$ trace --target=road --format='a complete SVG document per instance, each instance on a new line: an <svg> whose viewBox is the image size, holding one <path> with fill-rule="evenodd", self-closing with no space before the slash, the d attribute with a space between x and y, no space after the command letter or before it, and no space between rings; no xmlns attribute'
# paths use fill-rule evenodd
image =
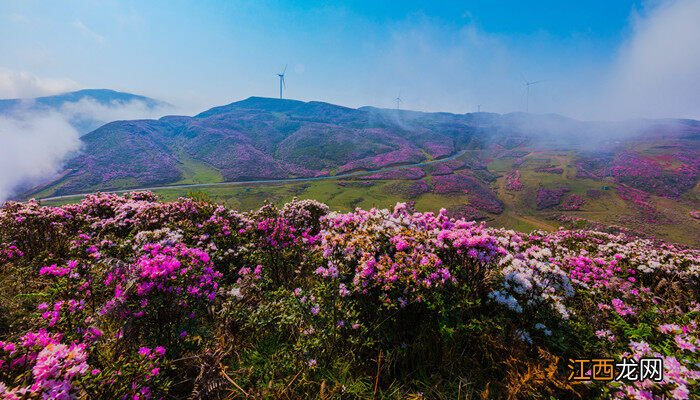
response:
<svg viewBox="0 0 700 400"><path fill-rule="evenodd" d="M430 161L426 161L419 163L385 167L379 169L353 172L339 175L314 177L264 180L232 181L224 182L193 184L171 185L127 189L119 190L106 190L100 192L107 193L124 193L134 191L148 191L168 189L178 189L197 188L229 185L234 186L264 183L289 183L313 181L339 179L362 176L377 173L419 167L454 160L469 151L465 149L447 157ZM85 196L94 192L83 193L41 198L38 200L45 201L58 200Z"/></svg>

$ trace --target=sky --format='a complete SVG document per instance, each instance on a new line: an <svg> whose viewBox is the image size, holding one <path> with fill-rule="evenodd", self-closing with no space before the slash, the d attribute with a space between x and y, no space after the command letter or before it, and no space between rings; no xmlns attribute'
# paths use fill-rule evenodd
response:
<svg viewBox="0 0 700 400"><path fill-rule="evenodd" d="M29 97L82 88L108 88L151 96L179 106L182 113L190 114L252 96L278 97L277 73L287 66L285 97L307 101L318 100L353 107L365 106L395 107L394 99L400 95L403 108L428 111L470 112L474 111L556 113L582 119L620 119L642 117L679 117L700 118L700 44L700 0L592 0L576 2L552 0L381 1L377 0L338 1L200 0L141 1L75 0L52 2L33 0L0 0L0 98ZM542 81L531 86L528 100L524 81Z"/></svg>

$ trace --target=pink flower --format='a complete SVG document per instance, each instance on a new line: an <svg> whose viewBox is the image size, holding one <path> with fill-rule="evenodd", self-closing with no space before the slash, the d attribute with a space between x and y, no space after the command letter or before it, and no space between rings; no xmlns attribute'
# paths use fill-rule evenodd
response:
<svg viewBox="0 0 700 400"><path fill-rule="evenodd" d="M635 311L630 307L625 304L622 300L616 298L612 300L612 304L615 309L615 310L620 316L635 315Z"/></svg>
<svg viewBox="0 0 700 400"><path fill-rule="evenodd" d="M166 351L165 347L162 346L158 346L154 348L154 350L157 354L161 356L161 357L165 355Z"/></svg>
<svg viewBox="0 0 700 400"><path fill-rule="evenodd" d="M687 350L692 352L696 352L697 347L689 341L687 340L686 335L675 335L674 339L679 349L683 350Z"/></svg>
<svg viewBox="0 0 700 400"><path fill-rule="evenodd" d="M690 393L688 388L684 385L680 385L672 391L671 394L674 399L678 399L682 400L689 399L689 395Z"/></svg>
<svg viewBox="0 0 700 400"><path fill-rule="evenodd" d="M663 324L658 327L659 331L666 334L675 333L680 333L681 331L681 327L675 324Z"/></svg>

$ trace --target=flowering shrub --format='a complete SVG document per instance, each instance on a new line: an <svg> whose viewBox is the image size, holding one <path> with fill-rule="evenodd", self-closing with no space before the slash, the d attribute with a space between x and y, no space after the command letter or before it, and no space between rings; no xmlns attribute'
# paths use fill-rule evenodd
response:
<svg viewBox="0 0 700 400"><path fill-rule="evenodd" d="M572 194L566 198L561 206L563 210L569 211L573 211L578 210L585 204L585 200L577 194Z"/></svg>
<svg viewBox="0 0 700 400"><path fill-rule="evenodd" d="M658 213L654 205L649 200L649 194L643 191L625 186L618 186L616 190L621 199L625 200L634 207L634 209L638 210L642 217L642 220L648 222L656 222L658 217Z"/></svg>
<svg viewBox="0 0 700 400"><path fill-rule="evenodd" d="M553 207L559 204L562 198L570 189L566 188L548 189L541 186L537 192L536 200L537 208L539 210Z"/></svg>
<svg viewBox="0 0 700 400"><path fill-rule="evenodd" d="M506 189L512 191L517 191L521 190L523 186L520 180L520 174L519 170L516 169L506 176Z"/></svg>
<svg viewBox="0 0 700 400"><path fill-rule="evenodd" d="M401 202L392 210L371 209L339 214L312 200L295 200L279 208L270 205L242 214L219 205L188 199L162 203L149 192L124 195L88 195L80 204L44 208L35 202L7 203L0 211L0 289L12 299L0 305L11 317L0 320L0 395L4 398L222 398L237 393L248 398L303 398L395 396L407 398L429 390L429 397L455 397L466 390L474 397L553 398L692 398L699 390L698 327L700 280L700 251L652 240L588 230L536 231L524 234L451 217L447 211L421 213ZM664 379L660 382L597 382L572 386L561 369L561 361L582 356L595 358L656 356L664 359ZM435 184L454 184L473 193L478 184L471 176L452 174ZM470 381L470 390L458 384Z"/></svg>
<svg viewBox="0 0 700 400"><path fill-rule="evenodd" d="M676 198L694 187L700 174L700 166L697 160L697 154L693 154L693 150L673 154L650 156L630 151L623 151L614 156L608 155L593 157L583 157L576 162L577 176L582 178L601 179L608 177L614 178L616 182L636 188L645 192L671 198ZM679 165L675 166L671 161L676 161Z"/></svg>
<svg viewBox="0 0 700 400"><path fill-rule="evenodd" d="M344 173L364 169L368 170L395 165L417 163L423 160L425 156L421 151L416 148L412 148L407 145L403 146L396 150L384 153L354 161L349 162L339 167L336 173Z"/></svg>
<svg viewBox="0 0 700 400"><path fill-rule="evenodd" d="M500 199L490 190L474 177L462 172L448 175L433 176L434 192L439 194L452 193L456 193L467 194L470 204L480 210L492 213L498 214L502 212L504 206Z"/></svg>
<svg viewBox="0 0 700 400"><path fill-rule="evenodd" d="M424 170L432 175L446 175L450 174L459 169L465 167L465 162L458 160L449 160L451 161L440 162L432 164L427 165L423 167Z"/></svg>

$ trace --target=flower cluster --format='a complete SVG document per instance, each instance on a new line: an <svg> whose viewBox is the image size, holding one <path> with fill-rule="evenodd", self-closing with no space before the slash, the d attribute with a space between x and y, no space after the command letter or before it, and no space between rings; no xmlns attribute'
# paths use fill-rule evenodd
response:
<svg viewBox="0 0 700 400"><path fill-rule="evenodd" d="M544 209L553 207L559 204L563 195L571 190L567 188L547 189L541 186L537 192L536 201L537 209L541 210Z"/></svg>
<svg viewBox="0 0 700 400"><path fill-rule="evenodd" d="M561 206L562 210L569 211L574 211L578 210L585 204L585 200L577 194L572 194L565 199Z"/></svg>
<svg viewBox="0 0 700 400"><path fill-rule="evenodd" d="M160 244L147 244L141 250L144 254L138 258L133 265L118 267L109 272L103 283L109 287L114 287L114 298L107 303L104 313L115 309L121 314L127 316L132 315L138 318L148 314L157 314L160 303L155 304L155 298L176 300L177 307L188 309L195 302L204 300L213 301L216 296L221 274L215 270L208 254L200 249L187 247L183 243L172 246L164 246Z"/></svg>
<svg viewBox="0 0 700 400"><path fill-rule="evenodd" d="M78 391L74 382L82 376L86 374L88 370L86 345L81 343L73 343L67 344L61 343L61 335L52 335L43 330L25 334L17 343L0 341L0 376L7 374L16 376L24 371L31 376L29 385L24 386L12 387L0 382L0 394L3 398L12 399L18 399L28 397L39 397L66 400L75 398Z"/></svg>
<svg viewBox="0 0 700 400"><path fill-rule="evenodd" d="M501 200L488 188L475 177L466 173L459 172L448 175L433 176L434 190L435 193L444 194L454 193L455 194L466 194L468 198L469 203L480 210L496 214L503 212L504 206Z"/></svg>
<svg viewBox="0 0 700 400"><path fill-rule="evenodd" d="M9 245L4 243L0 245L0 263L4 263L17 258L21 257L25 254L14 245Z"/></svg>
<svg viewBox="0 0 700 400"><path fill-rule="evenodd" d="M516 169L506 176L506 189L512 191L517 191L521 190L523 186L520 180L520 174L519 170Z"/></svg>

